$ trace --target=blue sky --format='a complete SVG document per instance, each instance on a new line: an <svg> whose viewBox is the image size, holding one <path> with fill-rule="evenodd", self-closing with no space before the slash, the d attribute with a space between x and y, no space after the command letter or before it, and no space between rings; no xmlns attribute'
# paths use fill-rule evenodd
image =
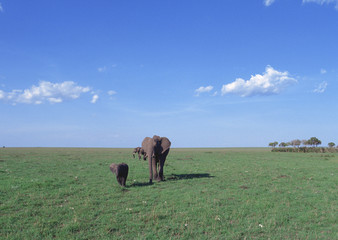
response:
<svg viewBox="0 0 338 240"><path fill-rule="evenodd" d="M338 0L241 0L187 1L167 0L92 1L38 0L29 1L15 0L0 0L0 145L15 147L133 147L141 145L142 138L156 134L169 137L173 147L266 147L270 141L288 141L316 136L326 145L331 141L338 143Z"/></svg>

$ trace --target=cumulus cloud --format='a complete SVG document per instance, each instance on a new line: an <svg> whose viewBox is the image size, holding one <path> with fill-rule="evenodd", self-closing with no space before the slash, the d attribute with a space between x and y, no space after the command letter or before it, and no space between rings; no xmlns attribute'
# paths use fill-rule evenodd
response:
<svg viewBox="0 0 338 240"><path fill-rule="evenodd" d="M117 68L117 64L111 64L113 65L108 65L108 67L106 66L99 67L98 66L97 71L101 73L106 72L112 69Z"/></svg>
<svg viewBox="0 0 338 240"><path fill-rule="evenodd" d="M269 6L275 2L275 0L265 0L263 1L265 6Z"/></svg>
<svg viewBox="0 0 338 240"><path fill-rule="evenodd" d="M41 81L37 86L33 85L31 88L22 90L12 90L11 92L7 92L1 91L0 94L0 99L11 102L14 104L18 103L35 104L40 104L45 102L54 103L60 103L64 101L62 100L69 99L75 99L79 98L82 93L90 92L90 87L82 87L71 81L67 81L60 83L54 83L46 81Z"/></svg>
<svg viewBox="0 0 338 240"><path fill-rule="evenodd" d="M335 7L337 11L338 9L338 0L304 0L301 2L305 3L309 3L311 2L316 3L321 5L326 4L331 4L331 3L335 4Z"/></svg>
<svg viewBox="0 0 338 240"><path fill-rule="evenodd" d="M107 67L106 69L106 66L102 66L104 67L100 67L97 69L99 73L100 71L101 73L106 71Z"/></svg>
<svg viewBox="0 0 338 240"><path fill-rule="evenodd" d="M110 95L111 96L116 94L117 92L113 90L109 90L111 91L108 91L108 95Z"/></svg>
<svg viewBox="0 0 338 240"><path fill-rule="evenodd" d="M326 69L322 69L320 70L321 74L326 74L327 73Z"/></svg>
<svg viewBox="0 0 338 240"><path fill-rule="evenodd" d="M63 101L62 98L50 98L47 100L51 103L61 103Z"/></svg>
<svg viewBox="0 0 338 240"><path fill-rule="evenodd" d="M338 0L302 0L303 5L305 3L316 3L322 5L327 4L331 4L331 3L335 4L335 9L338 10ZM263 4L268 7L268 6L272 5L275 1L276 0L263 0Z"/></svg>
<svg viewBox="0 0 338 240"><path fill-rule="evenodd" d="M317 88L312 91L316 93L321 93L325 92L326 88L328 84L326 81L323 81L323 82L319 84Z"/></svg>
<svg viewBox="0 0 338 240"><path fill-rule="evenodd" d="M266 66L266 71L262 74L264 75L257 74L253 76L253 74L249 80L245 80L241 78L237 78L234 82L227 84L223 85L221 91L223 95L230 93L236 94L242 96L240 97L245 97L257 95L265 95L278 94L290 85L297 82L297 80L289 76L289 72L280 72L274 69L270 66Z"/></svg>
<svg viewBox="0 0 338 240"><path fill-rule="evenodd" d="M93 96L91 102L91 103L95 104L93 103L96 103L99 98L100 97L96 94L94 95Z"/></svg>
<svg viewBox="0 0 338 240"><path fill-rule="evenodd" d="M205 87L202 86L200 87L199 88L195 90L196 94L196 96L198 96L202 93L209 92L213 89L213 86L209 86Z"/></svg>

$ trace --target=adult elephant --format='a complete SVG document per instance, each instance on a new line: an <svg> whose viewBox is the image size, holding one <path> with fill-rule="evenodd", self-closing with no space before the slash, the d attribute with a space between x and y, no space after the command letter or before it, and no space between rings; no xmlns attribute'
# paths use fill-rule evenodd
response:
<svg viewBox="0 0 338 240"><path fill-rule="evenodd" d="M134 147L133 154L134 159L135 157L136 152L138 155L139 160L141 159L141 155L143 155L143 159L146 160L146 156L144 150L140 147L136 147L135 149Z"/></svg>
<svg viewBox="0 0 338 240"><path fill-rule="evenodd" d="M148 137L144 138L143 142L142 143L142 149L144 150L145 154L148 159L149 169L149 183L152 183L152 179L154 179L160 181L164 180L163 171L163 169L165 161L170 149L171 143L168 138L155 135L152 138Z"/></svg>

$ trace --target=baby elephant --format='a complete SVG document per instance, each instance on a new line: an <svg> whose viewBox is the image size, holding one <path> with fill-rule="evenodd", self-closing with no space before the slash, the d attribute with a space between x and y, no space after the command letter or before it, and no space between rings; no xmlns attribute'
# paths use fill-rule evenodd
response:
<svg viewBox="0 0 338 240"><path fill-rule="evenodd" d="M129 167L128 166L126 163L122 163L118 164L113 163L110 165L110 169L116 176L117 180L120 185L125 187L126 182L128 174Z"/></svg>

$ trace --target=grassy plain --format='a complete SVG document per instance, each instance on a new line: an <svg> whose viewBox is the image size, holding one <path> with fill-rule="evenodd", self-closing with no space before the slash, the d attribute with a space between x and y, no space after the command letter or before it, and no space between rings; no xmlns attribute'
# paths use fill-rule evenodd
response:
<svg viewBox="0 0 338 240"><path fill-rule="evenodd" d="M171 149L164 170L166 181L148 185L148 169L147 162L132 158L131 149L13 148L0 148L1 206L0 226L2 239L240 239L337 239L338 174L337 174L338 154L300 153L271 153L269 149L240 149ZM130 168L126 188L120 187L108 167L112 163L126 162Z"/></svg>

